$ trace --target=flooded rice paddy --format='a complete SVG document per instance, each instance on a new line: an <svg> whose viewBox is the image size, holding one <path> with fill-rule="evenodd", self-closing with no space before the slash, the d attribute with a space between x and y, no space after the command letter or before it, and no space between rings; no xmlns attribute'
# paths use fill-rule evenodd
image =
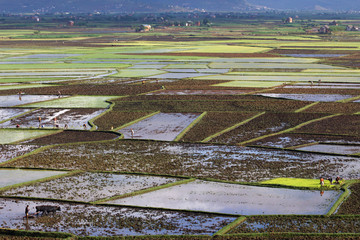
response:
<svg viewBox="0 0 360 240"><path fill-rule="evenodd" d="M0 125L1 128L16 128L18 124L22 128L57 128L80 129L84 129L84 124L87 124L85 129L89 129L88 122L92 119L105 111L104 109L57 109L47 108L45 109L38 109L18 117L2 123Z"/></svg>
<svg viewBox="0 0 360 240"><path fill-rule="evenodd" d="M49 181L28 186L21 187L3 192L2 195L11 196L21 196L52 199L72 200L86 202L90 202L119 195L130 193L136 191L161 185L178 181L180 179L151 176L131 175L102 173L83 173L75 175L62 177Z"/></svg>
<svg viewBox="0 0 360 240"><path fill-rule="evenodd" d="M307 151L314 152L330 153L343 154L355 154L360 153L360 145L344 145L324 144L316 144L314 145L313 145L297 148L297 150Z"/></svg>
<svg viewBox="0 0 360 240"><path fill-rule="evenodd" d="M0 198L0 228L24 229L33 231L60 232L66 232L81 236L125 236L148 235L211 235L236 219L235 217L219 216L212 214L206 214L144 209L124 207L102 206L78 204L58 203L42 201L16 200ZM30 214L35 214L35 206L44 205L60 206L61 211L54 214L36 216L27 220L23 218L26 205L30 206Z"/></svg>
<svg viewBox="0 0 360 240"><path fill-rule="evenodd" d="M32 138L40 137L46 135L54 133L54 131L50 130L39 130L25 129L27 130L17 129L0 129L0 136L1 136L0 140L0 144L6 144L13 143L26 140ZM14 128L17 126L15 124Z"/></svg>
<svg viewBox="0 0 360 240"><path fill-rule="evenodd" d="M255 95L257 95L273 98L282 98L294 100L305 101L309 101L318 102L316 101L325 102L333 102L346 99L353 97L355 97L353 95L333 94L286 94L268 93L260 93Z"/></svg>
<svg viewBox="0 0 360 240"><path fill-rule="evenodd" d="M24 113L30 110L31 109L15 108L4 108L0 109L0 122L16 116Z"/></svg>
<svg viewBox="0 0 360 240"><path fill-rule="evenodd" d="M183 130L197 118L201 114L193 113L160 113L153 116L124 128L118 131L123 134L125 139L151 139L156 140L171 141L175 139Z"/></svg>
<svg viewBox="0 0 360 240"><path fill-rule="evenodd" d="M19 105L27 104L37 102L52 100L58 98L58 96L54 95L31 95L21 94L19 95L14 95L0 96L0 107L11 107Z"/></svg>
<svg viewBox="0 0 360 240"><path fill-rule="evenodd" d="M135 172L143 172L155 174L165 174L217 179L233 181L240 181L255 182L280 177L317 178L321 175L332 176L339 175L346 179L360 178L359 168L360 164L357 157L336 156L290 151L233 146L159 142L143 141L139 145L139 141L115 141L117 142L77 144L64 146L57 146L8 164L7 166L70 169Z"/></svg>
<svg viewBox="0 0 360 240"><path fill-rule="evenodd" d="M145 77L147 78L151 78L168 79L177 79L188 78L192 78L204 76L208 76L212 74L200 73L164 73L166 74L162 74L153 76Z"/></svg>
<svg viewBox="0 0 360 240"><path fill-rule="evenodd" d="M67 172L61 171L48 171L28 170L24 170L16 169L18 170L6 169L0 169L0 188L26 182L37 180L44 178L58 175L66 173Z"/></svg>
<svg viewBox="0 0 360 240"><path fill-rule="evenodd" d="M11 159L16 157L21 156L34 150L38 148L37 146L33 145L10 145L1 143L0 146L0 163L2 163L7 161Z"/></svg>
<svg viewBox="0 0 360 240"><path fill-rule="evenodd" d="M243 94L249 92L250 92L250 90L246 91L247 90L164 90L162 91L154 92L146 94L147 95L234 95Z"/></svg>
<svg viewBox="0 0 360 240"><path fill-rule="evenodd" d="M119 98L121 96L74 96L72 97L63 97L55 99L54 101L44 102L35 103L27 105L27 106L32 107L55 108L108 108L110 104L110 103L105 101L115 98Z"/></svg>
<svg viewBox="0 0 360 240"><path fill-rule="evenodd" d="M247 215L274 214L326 214L330 209L342 192L332 191L327 191L321 196L318 191L285 189L260 187L221 183L200 181L199 180L188 184L179 185L164 189L127 198L111 201L108 203L118 204L133 205L149 207L155 207L215 212L222 213Z"/></svg>

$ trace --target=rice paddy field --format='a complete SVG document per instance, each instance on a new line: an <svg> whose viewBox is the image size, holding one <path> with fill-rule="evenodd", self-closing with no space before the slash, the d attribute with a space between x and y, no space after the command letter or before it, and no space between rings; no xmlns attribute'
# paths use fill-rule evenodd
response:
<svg viewBox="0 0 360 240"><path fill-rule="evenodd" d="M48 27L35 34L33 29L0 29L0 239L77 239L119 237L134 239L288 239L358 239L360 230L360 33L342 31L326 34L309 31L306 21L285 25L279 20L265 20L243 19L239 23L214 25L210 27L159 27L150 32L135 32L131 29L105 28L88 29L79 27L61 29ZM29 216L25 218L24 211L29 204ZM40 205L48 210L36 211Z"/></svg>

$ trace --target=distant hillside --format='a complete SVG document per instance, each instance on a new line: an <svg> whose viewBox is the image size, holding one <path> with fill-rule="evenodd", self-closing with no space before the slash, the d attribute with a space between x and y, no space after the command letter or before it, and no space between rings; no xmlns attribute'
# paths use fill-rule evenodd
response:
<svg viewBox="0 0 360 240"><path fill-rule="evenodd" d="M231 12L250 10L274 9L283 10L287 9L294 10L360 10L360 4L356 4L354 0L303 0L299 1L281 0L198 0L132 0L85 0L16 0L12 1L4 0L0 0L1 11L6 13L11 12L19 13L20 12L38 12L42 13L55 12L71 12L76 13L80 12L84 13L89 12L152 12L185 11L233 11Z"/></svg>
<svg viewBox="0 0 360 240"><path fill-rule="evenodd" d="M311 10L309 11L315 10L322 11L326 10L333 11L346 11L351 10L360 11L360 3L356 0L303 0L299 1L283 0L248 0L248 3L254 5L258 5L266 7L271 9L282 10Z"/></svg>
<svg viewBox="0 0 360 240"><path fill-rule="evenodd" d="M0 4L2 12L92 12L96 11L105 12L156 12L179 11L239 11L252 9L252 6L245 1L247 0L224 0L220 1L216 0L202 0L198 1L190 0L100 0L24 0L8 1L0 0Z"/></svg>

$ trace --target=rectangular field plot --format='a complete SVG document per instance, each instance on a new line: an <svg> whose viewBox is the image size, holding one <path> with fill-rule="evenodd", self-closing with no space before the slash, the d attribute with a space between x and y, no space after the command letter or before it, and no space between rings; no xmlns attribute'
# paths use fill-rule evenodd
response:
<svg viewBox="0 0 360 240"><path fill-rule="evenodd" d="M115 98L119 98L121 96L72 96L74 97L69 97L54 99L56 100L52 101L37 103L26 105L28 107L32 107L53 108L108 108L110 104L105 100L110 100Z"/></svg>
<svg viewBox="0 0 360 240"><path fill-rule="evenodd" d="M224 87L242 87L261 88L267 88L271 87L280 86L284 84L286 82L282 82L264 81L231 81L223 83L213 85L213 86ZM227 76L222 77L224 76L216 75L218 76L214 76L213 79L208 79L211 80L220 80L218 79L226 80Z"/></svg>
<svg viewBox="0 0 360 240"><path fill-rule="evenodd" d="M176 186L132 197L110 201L110 203L150 207L159 207L164 208L193 210L222 213L247 215L270 214L326 214L341 194L339 191L328 191L322 196L316 191L286 189L259 187L240 185L221 183L200 181L196 181L191 183Z"/></svg>
<svg viewBox="0 0 360 240"><path fill-rule="evenodd" d="M279 57L275 58L227 58L213 59L209 59L210 62L223 63L227 62L230 63L312 63L318 61L318 59L314 59L294 58L282 57Z"/></svg>
<svg viewBox="0 0 360 240"><path fill-rule="evenodd" d="M338 134L352 136L360 136L360 115L341 115L337 116L312 123L304 126L296 130L295 132L300 132L324 134L329 134L334 135Z"/></svg>
<svg viewBox="0 0 360 240"><path fill-rule="evenodd" d="M197 77L206 76L212 75L213 74L201 73L166 73L164 74L156 75L148 77L146 78L151 78L168 79L176 79L189 78L193 78Z"/></svg>
<svg viewBox="0 0 360 240"><path fill-rule="evenodd" d="M26 140L32 138L40 137L42 136L51 134L57 132L53 130L34 130L28 129L24 130L20 129L0 129L0 144L7 144L21 141Z"/></svg>
<svg viewBox="0 0 360 240"><path fill-rule="evenodd" d="M214 63L210 63L209 66L211 68L249 68L270 69L344 69L341 67L337 67L329 65L322 64L318 64L314 63L315 64L307 63L227 63L218 62Z"/></svg>
<svg viewBox="0 0 360 240"><path fill-rule="evenodd" d="M39 216L34 219L29 219L29 225L33 231L59 232L59 231L66 232L81 236L101 236L105 237L116 236L160 235L212 235L222 228L236 219L236 217L222 216L206 214L181 212L161 210L157 210L123 207L111 207L91 205L74 204L39 201L0 199L0 228L12 228L25 229L23 217L26 205L30 206L30 215L35 213L35 206L44 205L60 206L61 212L54 213L54 217L48 216ZM52 223L56 217L56 224Z"/></svg>
<svg viewBox="0 0 360 240"><path fill-rule="evenodd" d="M143 120L139 122L133 124L118 131L123 134L125 139L150 139L157 140L172 141L189 125L201 114L195 113L160 113L148 118Z"/></svg>
<svg viewBox="0 0 360 240"><path fill-rule="evenodd" d="M208 112L190 131L186 133L184 137L181 140L193 142L196 141L202 141L206 139L206 138L235 125L252 117L257 113L250 112Z"/></svg>
<svg viewBox="0 0 360 240"><path fill-rule="evenodd" d="M33 145L11 145L3 144L4 143L0 144L0 163L4 162L16 157L21 156L34 150L38 148L37 146Z"/></svg>
<svg viewBox="0 0 360 240"><path fill-rule="evenodd" d="M68 176L49 181L6 191L1 194L11 196L21 196L43 198L49 198L67 200L74 200L78 201L89 202L124 194L169 183L178 181L180 179L173 178L133 175L125 175L105 173L83 173L78 175Z"/></svg>
<svg viewBox="0 0 360 240"><path fill-rule="evenodd" d="M301 88L312 89L360 89L360 84L350 84L342 83L344 84L339 83L335 83L331 84L327 83L315 84L311 84L300 83L296 84L284 86L282 87L284 88L296 88L303 89Z"/></svg>
<svg viewBox="0 0 360 240"><path fill-rule="evenodd" d="M347 144L360 144L360 137L343 136L329 135L304 134L289 133L287 134L282 134L270 137L265 138L251 143L252 145L256 145L272 147L285 148L301 145L315 143L319 142L324 143Z"/></svg>
<svg viewBox="0 0 360 240"><path fill-rule="evenodd" d="M28 104L30 103L46 101L56 99L59 97L55 95L28 95L20 94L18 95L14 95L0 96L0 107L10 107L18 105Z"/></svg>
<svg viewBox="0 0 360 240"><path fill-rule="evenodd" d="M312 145L298 148L296 150L308 151L313 152L331 153L344 154L355 154L360 153L360 145L354 146L356 145L344 145L324 144L314 144L316 145Z"/></svg>
<svg viewBox="0 0 360 240"><path fill-rule="evenodd" d="M166 72L164 71L163 71L155 69L145 69L147 70L141 69L120 69L118 73L111 75L113 77L145 77L149 76L162 74Z"/></svg>
<svg viewBox="0 0 360 240"><path fill-rule="evenodd" d="M14 170L0 169L0 188L7 186L13 185L25 182L27 182L44 178L58 175L66 173L67 172L61 171L47 171L27 170Z"/></svg>
<svg viewBox="0 0 360 240"><path fill-rule="evenodd" d="M237 95L246 93L252 91L250 90L205 90L162 90L164 91L159 91L146 94L147 95Z"/></svg>
<svg viewBox="0 0 360 240"><path fill-rule="evenodd" d="M222 79L220 80L239 81L264 81L287 82L313 82L313 86L319 86L318 82L320 78L321 82L320 87L324 83L334 82L355 83L360 83L360 77L356 77L338 76L334 77L326 76L292 76L275 75L271 76L267 75L246 75L235 73L230 74L198 77L197 80L215 80Z"/></svg>
<svg viewBox="0 0 360 240"><path fill-rule="evenodd" d="M295 100L303 101L307 101L318 102L318 101L323 102L333 102L350 98L355 97L352 95L332 94L289 94L269 93L260 93L255 95L257 95L273 98L279 98Z"/></svg>
<svg viewBox="0 0 360 240"><path fill-rule="evenodd" d="M292 113L266 113L238 127L211 140L211 142L224 143L230 143L235 144L265 135L281 131L295 126L301 123L324 116L323 114L314 114Z"/></svg>
<svg viewBox="0 0 360 240"><path fill-rule="evenodd" d="M307 217L301 216L297 217L275 216L268 217L254 216L246 219L246 221L242 223L238 226L229 232L227 234L248 233L257 233L280 232L314 233L360 233L360 218L349 217L343 216L339 217L335 216L325 217Z"/></svg>
<svg viewBox="0 0 360 240"><path fill-rule="evenodd" d="M263 99L254 101L252 100L236 100L216 101L211 100L207 101L196 100L190 101L186 100L182 100L176 101L177 100L159 101L127 101L129 102L121 101L115 101L116 105L115 105L114 109L126 109L130 111L150 111L173 112L193 112L216 111L254 111L259 112L263 111L278 112L287 112L294 111L303 107L304 107L312 102L294 101L275 99L274 100L264 97Z"/></svg>
<svg viewBox="0 0 360 240"><path fill-rule="evenodd" d="M325 176L335 176L340 175L346 179L360 178L360 163L357 157L335 156L311 153L246 147L203 144L194 144L145 141L125 141L112 141L108 142L73 144L69 144L65 146L55 146L35 154L30 155L7 164L3 167L30 167L61 169L114 171L131 172L144 172L154 174L187 176L201 178L208 178L232 181L245 181L250 182L266 180L281 177L316 178L320 175ZM146 153L140 157L138 153Z"/></svg>
<svg viewBox="0 0 360 240"><path fill-rule="evenodd" d="M100 114L106 110L102 109L56 109L46 108L36 110L29 113L16 118L14 118L9 121L0 124L0 127L7 128L14 128L18 125L22 128L59 128L80 129L84 129L84 123L88 129L88 121L89 121ZM64 126L67 125L67 127Z"/></svg>
<svg viewBox="0 0 360 240"><path fill-rule="evenodd" d="M31 109L15 108L1 108L0 111L0 122L11 118L24 113L30 110Z"/></svg>

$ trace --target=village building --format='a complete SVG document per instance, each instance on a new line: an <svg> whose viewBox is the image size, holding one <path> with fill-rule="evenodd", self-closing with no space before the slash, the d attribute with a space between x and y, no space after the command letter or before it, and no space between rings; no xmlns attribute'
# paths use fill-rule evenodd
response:
<svg viewBox="0 0 360 240"><path fill-rule="evenodd" d="M331 33L330 27L327 25L323 25L325 26L320 27L318 31L320 34L327 34Z"/></svg>
<svg viewBox="0 0 360 240"><path fill-rule="evenodd" d="M139 28L139 30L137 31L143 32L147 32L151 30L152 28L152 26L148 24L142 24Z"/></svg>
<svg viewBox="0 0 360 240"><path fill-rule="evenodd" d="M357 27L353 25L349 25L346 27L346 31L359 31L359 27Z"/></svg>
<svg viewBox="0 0 360 240"><path fill-rule="evenodd" d="M339 25L337 21L335 20L331 22L328 24L331 26L338 26Z"/></svg>
<svg viewBox="0 0 360 240"><path fill-rule="evenodd" d="M288 17L287 19L286 17L285 23L293 23L293 18L292 17Z"/></svg>

